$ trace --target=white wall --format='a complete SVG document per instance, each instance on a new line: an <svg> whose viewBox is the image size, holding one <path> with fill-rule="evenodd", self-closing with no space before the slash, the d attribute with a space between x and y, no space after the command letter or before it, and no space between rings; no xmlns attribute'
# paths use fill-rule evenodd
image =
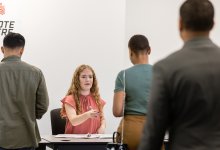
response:
<svg viewBox="0 0 220 150"><path fill-rule="evenodd" d="M164 1L160 0L126 0L126 36L125 41L128 41L130 37L134 34L144 34L149 40L152 51L150 58L150 63L153 64L159 60L165 57L171 53L181 48L183 43L179 36L178 27L179 8L183 1L184 0L168 0ZM215 21L216 25L211 33L211 37L219 46L220 44L220 0L212 0L216 12L215 17ZM128 54L128 50L126 51L125 62L126 66L131 65L129 60L127 56Z"/></svg>
<svg viewBox="0 0 220 150"><path fill-rule="evenodd" d="M134 34L143 34L148 37L152 49L152 53L150 59L150 63L152 64L176 50L182 46L182 42L179 37L178 28L178 19L179 7L183 0L170 0L168 1L154 0L63 0L0 0L0 1L5 7L5 15L0 16L0 20L15 20L15 26L14 31L22 33L25 37L27 41L23 60L28 62L41 68L45 76L48 88L50 99L50 105L49 110L53 109L61 106L60 100L64 97L70 84L73 72L77 66L84 63L92 66L95 70L98 78L101 96L106 100L105 114L107 122L107 134L115 131L121 119L117 119L112 116L112 102L115 78L118 72L125 67L131 66L128 55L127 44L130 37ZM216 43L220 46L220 20L218 19L220 16L220 1L216 0L212 0L216 10L216 25L212 31L211 36ZM41 134L50 134L51 132L49 112L38 122ZM0 36L0 40L2 41L3 36ZM0 57L3 57L1 53Z"/></svg>
<svg viewBox="0 0 220 150"><path fill-rule="evenodd" d="M105 115L107 122L107 134L115 131L119 123L119 119L114 118L112 114L112 107L114 84L117 73L124 67L124 46L125 24L125 0L41 0L0 0L5 7L6 12L0 19L5 20L15 20L15 27L14 31L23 34L26 39L26 45L24 54L22 59L42 69L46 79L50 100L49 110L62 106L60 101L65 95L70 85L73 73L76 67L81 64L90 64L94 69L98 79L101 96L107 103L104 109ZM39 121L38 121L41 134L50 134L51 130L49 112Z"/></svg>

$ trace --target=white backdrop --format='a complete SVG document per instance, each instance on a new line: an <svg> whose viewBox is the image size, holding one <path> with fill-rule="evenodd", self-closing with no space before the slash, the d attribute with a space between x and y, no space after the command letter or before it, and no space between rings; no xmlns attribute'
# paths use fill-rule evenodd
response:
<svg viewBox="0 0 220 150"><path fill-rule="evenodd" d="M14 28L14 32L19 32L25 36L26 40L25 52L22 59L38 67L43 71L47 83L50 100L49 110L43 118L38 122L41 134L50 134L51 130L49 112L50 110L61 106L60 100L64 97L70 85L72 75L76 67L81 64L88 64L92 66L97 74L101 96L107 103L104 110L107 122L107 128L106 132L110 133L116 130L120 120L113 117L112 112L112 102L115 78L118 72L125 67L131 66L128 55L127 42L133 34L143 34L148 37L152 50L150 62L152 64L176 50L182 46L182 42L179 37L178 28L178 19L179 7L183 0L171 0L167 1L155 0L36 0L0 0L0 3L5 6L5 14L0 16L0 21L4 21L8 20L15 21ZM212 0L216 10L215 22L216 24L211 34L211 36L216 43L220 45L220 12L220 1L216 0ZM0 36L0 40L2 41L3 36ZM0 53L0 57L4 56Z"/></svg>
<svg viewBox="0 0 220 150"><path fill-rule="evenodd" d="M179 36L178 27L179 12L179 8L183 1L184 0L164 0L166 1L160 0L126 0L126 36L125 41L128 41L130 37L134 34L143 34L148 37L152 51L150 57L150 63L153 64L159 60L165 57L171 53L181 48L183 43ZM220 0L211 0L214 6L215 10L215 24L214 28L211 33L211 37L216 44L220 45ZM125 58L127 66L131 65L129 60ZM127 56L129 51L125 51Z"/></svg>
<svg viewBox="0 0 220 150"><path fill-rule="evenodd" d="M26 45L24 54L22 59L42 69L46 79L50 100L49 110L54 108L61 107L61 103L60 101L65 95L70 85L73 73L77 66L81 64L88 64L93 67L97 75L101 96L107 103L104 109L105 115L107 122L107 133L115 131L120 120L113 117L112 112L112 107L114 83L117 73L124 67L124 46L125 24L125 0L39 0L0 0L5 7L5 15L0 16L2 20L15 20L15 26L14 31L23 34L26 39ZM51 129L49 111L48 111L38 123L41 134L51 134Z"/></svg>

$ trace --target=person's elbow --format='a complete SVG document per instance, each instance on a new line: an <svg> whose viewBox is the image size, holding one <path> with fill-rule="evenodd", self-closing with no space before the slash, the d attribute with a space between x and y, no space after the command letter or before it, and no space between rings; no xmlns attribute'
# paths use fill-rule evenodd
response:
<svg viewBox="0 0 220 150"><path fill-rule="evenodd" d="M76 124L78 123L74 121L70 121L70 122L72 126L76 126L80 124Z"/></svg>
<svg viewBox="0 0 220 150"><path fill-rule="evenodd" d="M47 103L38 103L36 106L36 119L41 119L44 114L48 111L49 103L49 101L45 102Z"/></svg>
<svg viewBox="0 0 220 150"><path fill-rule="evenodd" d="M118 110L117 110L113 108L113 115L116 117L122 117L123 115L122 111Z"/></svg>
<svg viewBox="0 0 220 150"><path fill-rule="evenodd" d="M36 113L36 119L41 119L43 115L47 112L48 108L46 107L43 109L38 109Z"/></svg>
<svg viewBox="0 0 220 150"><path fill-rule="evenodd" d="M72 126L75 126L80 125L79 121L76 120L78 119L70 118L69 119L69 120Z"/></svg>

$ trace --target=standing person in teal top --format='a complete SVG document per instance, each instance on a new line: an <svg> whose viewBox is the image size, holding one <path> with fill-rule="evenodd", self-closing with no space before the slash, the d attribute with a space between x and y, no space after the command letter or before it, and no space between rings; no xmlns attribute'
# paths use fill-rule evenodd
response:
<svg viewBox="0 0 220 150"><path fill-rule="evenodd" d="M113 105L113 115L116 117L123 117L123 105L124 97L125 95L124 127L123 142L128 145L129 150L136 150L139 143L144 123L145 123L147 112L146 108L149 95L151 86L152 74L152 67L149 63L149 54L151 53L151 49L149 45L148 39L143 35L135 35L130 38L128 44L130 60L134 66L127 69L121 71L118 75L115 82L114 98ZM122 120L118 128L118 132L121 133L122 129Z"/></svg>

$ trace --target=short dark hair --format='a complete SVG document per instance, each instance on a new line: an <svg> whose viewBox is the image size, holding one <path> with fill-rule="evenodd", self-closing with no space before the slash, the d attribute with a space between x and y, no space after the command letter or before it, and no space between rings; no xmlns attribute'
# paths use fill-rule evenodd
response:
<svg viewBox="0 0 220 150"><path fill-rule="evenodd" d="M214 8L212 4L209 0L186 0L182 5L180 8L180 16L182 20L183 26L186 29L193 31L210 31L212 28L214 24Z"/></svg>
<svg viewBox="0 0 220 150"><path fill-rule="evenodd" d="M137 54L138 53L143 51L147 51L147 53L150 49L149 43L147 38L143 35L135 35L131 37L128 43L128 48L129 46L130 50Z"/></svg>
<svg viewBox="0 0 220 150"><path fill-rule="evenodd" d="M9 48L13 49L16 48L20 47L24 48L25 44L25 39L21 34L17 33L9 32L11 33L9 33L4 37L3 42L3 46Z"/></svg>

